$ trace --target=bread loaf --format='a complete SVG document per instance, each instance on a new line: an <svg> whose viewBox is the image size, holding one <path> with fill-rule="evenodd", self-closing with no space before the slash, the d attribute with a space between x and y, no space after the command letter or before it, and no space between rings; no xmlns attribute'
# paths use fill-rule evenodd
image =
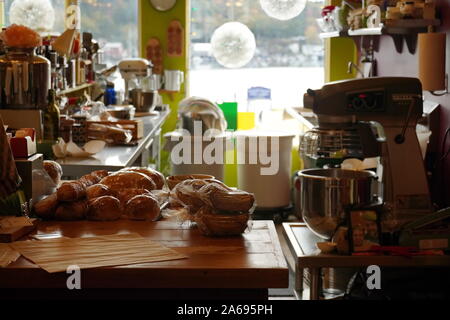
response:
<svg viewBox="0 0 450 320"><path fill-rule="evenodd" d="M148 195L138 195L132 198L126 203L125 208L125 213L129 219L136 220L145 220L156 221L160 216L160 208L157 200L151 195L147 194Z"/></svg>
<svg viewBox="0 0 450 320"><path fill-rule="evenodd" d="M95 184L86 188L86 196L88 200L90 200L103 196L117 196L117 193L106 186L101 184Z"/></svg>
<svg viewBox="0 0 450 320"><path fill-rule="evenodd" d="M82 201L70 202L63 202L59 204L56 210L55 217L56 220L67 221L84 220L88 209L88 205L86 200L80 200Z"/></svg>
<svg viewBox="0 0 450 320"><path fill-rule="evenodd" d="M242 234L247 228L250 215L246 212L237 214L220 214L210 207L204 206L195 215L194 219L201 233L208 236L230 236Z"/></svg>
<svg viewBox="0 0 450 320"><path fill-rule="evenodd" d="M198 192L201 198L212 207L217 210L221 211L242 212L248 212L253 206L255 200L253 195L247 192L239 190L233 191L229 191L229 189L224 187L220 184L215 182L209 184L202 187Z"/></svg>
<svg viewBox="0 0 450 320"><path fill-rule="evenodd" d="M74 181L70 182L66 182L61 185L57 190L57 197L58 201L64 201L71 202L76 201L85 197L86 193L85 187L83 183L79 181Z"/></svg>
<svg viewBox="0 0 450 320"><path fill-rule="evenodd" d="M117 198L110 196L102 196L89 201L89 209L86 216L87 220L102 221L113 221L118 219L122 216L122 211L120 202Z"/></svg>
<svg viewBox="0 0 450 320"><path fill-rule="evenodd" d="M150 191L149 191L146 189L124 189L126 190L121 190L117 191L117 196L123 206L125 206L128 201L132 198L138 195L151 195Z"/></svg>
<svg viewBox="0 0 450 320"><path fill-rule="evenodd" d="M104 170L96 170L91 173L91 175L95 176L98 180L98 182L105 177L109 175L108 171Z"/></svg>
<svg viewBox="0 0 450 320"><path fill-rule="evenodd" d="M184 180L179 183L172 189L171 194L174 194L178 200L179 200L188 207L190 213L193 214L201 207L205 205L198 193L198 190L202 187L208 184L208 182L204 180L200 179L192 179L188 180Z"/></svg>
<svg viewBox="0 0 450 320"><path fill-rule="evenodd" d="M41 218L46 220L53 219L55 214L55 211L58 204L58 200L57 195L58 194L54 193L34 204L34 211L37 216Z"/></svg>
<svg viewBox="0 0 450 320"><path fill-rule="evenodd" d="M95 176L91 174L88 174L83 176L77 181L79 182L86 188L87 188L98 183L100 180Z"/></svg>
<svg viewBox="0 0 450 320"><path fill-rule="evenodd" d="M60 184L61 180L61 175L62 177L63 171L61 165L55 161L45 160L44 162L43 160L43 165L44 169L54 182L57 187Z"/></svg>
<svg viewBox="0 0 450 320"><path fill-rule="evenodd" d="M126 189L145 189L150 191L155 189L156 187L155 183L148 177L141 173L135 172L122 172L118 172L110 175L102 179L99 183L108 187L112 190L116 190L118 191Z"/></svg>
<svg viewBox="0 0 450 320"><path fill-rule="evenodd" d="M151 179L155 184L156 185L156 189L161 189L164 187L165 183L165 177L159 172L153 169L149 168L130 167L132 168L126 168L119 171L124 172L136 172L141 173L145 175Z"/></svg>

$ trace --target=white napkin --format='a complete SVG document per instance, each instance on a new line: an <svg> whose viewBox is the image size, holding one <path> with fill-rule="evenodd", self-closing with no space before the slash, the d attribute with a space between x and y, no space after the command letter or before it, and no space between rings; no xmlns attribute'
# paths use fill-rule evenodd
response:
<svg viewBox="0 0 450 320"><path fill-rule="evenodd" d="M70 141L66 144L62 138L59 138L57 143L52 146L53 152L57 158L74 157L82 158L83 157L89 157L94 155L98 153L104 149L106 142L101 140L92 140L88 142L81 148L76 145L73 141Z"/></svg>

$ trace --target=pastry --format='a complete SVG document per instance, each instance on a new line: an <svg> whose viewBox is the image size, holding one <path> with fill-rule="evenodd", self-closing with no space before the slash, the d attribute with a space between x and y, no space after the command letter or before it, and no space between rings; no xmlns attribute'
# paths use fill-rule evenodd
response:
<svg viewBox="0 0 450 320"><path fill-rule="evenodd" d="M116 196L116 192L115 192L111 190L106 186L101 184L95 184L86 188L86 196L88 200L90 200L103 196Z"/></svg>
<svg viewBox="0 0 450 320"><path fill-rule="evenodd" d="M61 165L55 161L45 160L44 162L43 160L43 165L44 169L54 182L57 187L60 183L63 172Z"/></svg>
<svg viewBox="0 0 450 320"><path fill-rule="evenodd" d="M205 205L201 198L197 192L200 188L208 184L208 182L204 180L198 179L193 179L191 180L185 180L177 184L171 192L179 200L189 208L189 213L193 214L201 207Z"/></svg>
<svg viewBox="0 0 450 320"><path fill-rule="evenodd" d="M212 236L227 236L238 235L244 232L248 226L248 222L250 217L249 213L243 213L227 215L219 214L209 207L205 206L200 209L196 214L194 219L201 233L205 235Z"/></svg>
<svg viewBox="0 0 450 320"><path fill-rule="evenodd" d="M108 187L112 190L137 189L145 189L150 191L155 189L156 187L155 183L149 178L145 175L141 173L137 172L128 172L130 171L121 172L119 171L104 178L99 182Z"/></svg>
<svg viewBox="0 0 450 320"><path fill-rule="evenodd" d="M229 191L229 189L224 187L220 184L215 182L204 186L198 191L202 199L212 207L217 210L222 211L243 212L247 212L253 207L255 200L253 195L244 191L239 190L233 191Z"/></svg>
<svg viewBox="0 0 450 320"><path fill-rule="evenodd" d="M156 186L156 189L161 189L164 187L165 183L165 177L159 172L153 169L149 168L130 167L132 168L126 168L119 171L122 172L138 172L143 174L152 179Z"/></svg>
<svg viewBox="0 0 450 320"><path fill-rule="evenodd" d="M91 173L91 175L95 176L98 180L98 182L105 177L109 175L108 171L104 170L96 170Z"/></svg>
<svg viewBox="0 0 450 320"><path fill-rule="evenodd" d="M89 174L82 176L78 181L83 184L84 187L86 188L93 185L98 183L101 179L93 175Z"/></svg>
<svg viewBox="0 0 450 320"><path fill-rule="evenodd" d="M116 198L111 196L102 196L89 201L89 209L86 216L87 220L102 221L113 221L118 219L121 217L122 213L120 201Z"/></svg>
<svg viewBox="0 0 450 320"><path fill-rule="evenodd" d="M117 196L121 203L124 205L132 198L138 195L151 195L150 191L149 191L146 189L138 189L134 188L136 189L126 189L117 191Z"/></svg>
<svg viewBox="0 0 450 320"><path fill-rule="evenodd" d="M57 195L58 194L54 193L34 204L34 211L37 216L45 220L54 218L56 208L58 204L58 200Z"/></svg>
<svg viewBox="0 0 450 320"><path fill-rule="evenodd" d="M64 182L57 190L57 195L58 201L76 201L84 197L85 197L86 193L85 187L83 183L79 181L74 181L70 182Z"/></svg>
<svg viewBox="0 0 450 320"><path fill-rule="evenodd" d="M56 220L68 221L83 220L88 210L87 200L80 200L82 201L70 202L63 202L59 204L56 210L55 217Z"/></svg>
<svg viewBox="0 0 450 320"><path fill-rule="evenodd" d="M157 200L153 196L149 195L137 195L128 201L125 206L125 213L129 219L136 220L145 220L156 221L160 216L160 208Z"/></svg>

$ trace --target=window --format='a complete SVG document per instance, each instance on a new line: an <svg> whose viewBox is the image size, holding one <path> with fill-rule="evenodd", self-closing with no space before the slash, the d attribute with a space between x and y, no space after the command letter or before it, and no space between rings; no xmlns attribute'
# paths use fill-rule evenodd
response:
<svg viewBox="0 0 450 320"><path fill-rule="evenodd" d="M138 12L138 0L79 0L81 15L81 32L89 32L93 34L94 39L98 41L105 54L105 63L112 65L125 58L138 56L138 20L137 16ZM64 11L65 1L59 0L53 0L51 1L55 11L55 22L53 32L60 33L64 31ZM5 0L5 7L6 25L10 25L9 16L9 9L14 0Z"/></svg>
<svg viewBox="0 0 450 320"><path fill-rule="evenodd" d="M252 87L262 86L271 89L273 107L289 107L302 105L303 95L307 88L316 88L321 87L324 81L323 59L324 51L323 43L319 36L319 29L316 23L316 18L320 17L322 3L308 1L306 6L302 13L297 17L287 21L276 20L267 16L260 6L258 0L191 0L190 95L200 96L216 101L238 101L239 111L244 111L247 104L247 90ZM215 29L228 21L237 21L245 24L251 29L255 36L257 49L254 57L245 67L238 69L226 69L218 64L211 52L210 40Z"/></svg>

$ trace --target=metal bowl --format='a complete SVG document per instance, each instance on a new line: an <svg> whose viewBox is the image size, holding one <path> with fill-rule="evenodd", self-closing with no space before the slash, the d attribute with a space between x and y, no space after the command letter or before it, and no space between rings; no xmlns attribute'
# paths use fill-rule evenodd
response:
<svg viewBox="0 0 450 320"><path fill-rule="evenodd" d="M373 182L376 177L375 173L368 171L358 171L338 169L308 169L300 171L299 175L300 181L300 210L303 218L308 227L316 234L325 239L330 239L334 234L337 228L345 219L345 207L349 205L367 205L373 203L374 197L372 190L373 186Z"/></svg>

